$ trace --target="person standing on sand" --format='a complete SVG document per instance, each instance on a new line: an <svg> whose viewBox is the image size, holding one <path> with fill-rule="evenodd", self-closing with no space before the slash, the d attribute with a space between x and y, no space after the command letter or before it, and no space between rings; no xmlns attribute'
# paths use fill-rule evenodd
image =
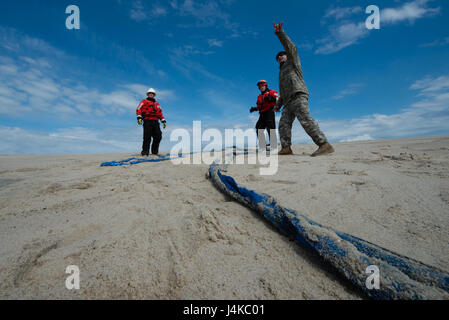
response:
<svg viewBox="0 0 449 320"><path fill-rule="evenodd" d="M315 152L311 154L312 157L324 155L334 152L334 148L328 143L327 139L320 129L318 123L310 116L308 101L309 93L303 78L301 64L296 47L284 31L282 27L283 23L277 24L273 22L275 33L283 46L285 51L281 51L275 56L280 66L279 79L279 88L281 98L278 107L284 106L279 124L279 131L282 149L278 154L283 155L293 154L291 147L291 132L293 123L296 117L304 129L314 142L319 148Z"/></svg>
<svg viewBox="0 0 449 320"><path fill-rule="evenodd" d="M153 142L151 148L152 154L157 156L159 149L159 145L162 138L162 133L160 129L159 120L162 122L164 130L166 127L166 121L163 116L162 111L159 104L155 99L156 93L154 89L150 88L147 92L147 98L142 100L138 106L136 111L138 124L142 126L142 119L143 121L143 142L141 154L143 156L149 156L149 149L151 141L151 138L153 138Z"/></svg>
<svg viewBox="0 0 449 320"><path fill-rule="evenodd" d="M277 138L275 129L276 129L274 108L279 99L278 93L274 90L269 89L267 81L261 80L256 84L261 92L257 99L257 107L252 107L250 110L251 113L257 111L260 113L259 119L256 124L256 128L259 141L259 148L265 149L266 147L265 134L264 130L267 129L271 147L277 145Z"/></svg>

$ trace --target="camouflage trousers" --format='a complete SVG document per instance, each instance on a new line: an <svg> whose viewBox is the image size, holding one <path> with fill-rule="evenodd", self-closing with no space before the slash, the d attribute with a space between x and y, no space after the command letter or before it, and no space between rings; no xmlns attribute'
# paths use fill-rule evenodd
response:
<svg viewBox="0 0 449 320"><path fill-rule="evenodd" d="M279 124L279 133L282 147L291 146L291 132L293 123L296 117L306 132L312 139L316 145L320 146L328 141L320 129L318 124L311 116L309 112L308 96L304 94L299 94L288 103L283 109Z"/></svg>

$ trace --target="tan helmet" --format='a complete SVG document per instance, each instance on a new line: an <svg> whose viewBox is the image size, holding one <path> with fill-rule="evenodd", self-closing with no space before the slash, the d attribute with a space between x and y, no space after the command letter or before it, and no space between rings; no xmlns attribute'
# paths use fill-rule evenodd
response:
<svg viewBox="0 0 449 320"><path fill-rule="evenodd" d="M149 93L153 93L156 97L156 93L155 89L151 88L150 87L147 91L147 95Z"/></svg>

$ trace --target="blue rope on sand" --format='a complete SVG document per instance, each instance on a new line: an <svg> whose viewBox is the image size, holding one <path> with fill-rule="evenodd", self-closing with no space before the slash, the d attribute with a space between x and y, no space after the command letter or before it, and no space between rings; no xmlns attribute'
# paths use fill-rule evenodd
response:
<svg viewBox="0 0 449 320"><path fill-rule="evenodd" d="M279 205L273 197L240 187L232 177L222 174L219 165L214 163L210 166L208 174L215 186L221 191L246 206L261 214L286 235L297 240L301 244L320 256L340 273L372 298L377 299L449 299L449 274L437 268L399 254L364 240L345 233L338 232L314 222L303 215ZM366 283L369 276L366 272L366 268L371 265L379 267L380 285L379 289L368 289Z"/></svg>
<svg viewBox="0 0 449 320"><path fill-rule="evenodd" d="M179 154L171 158L169 153L162 155L157 158L149 158L151 159L144 158L140 158L132 157L124 160L116 161L103 162L100 166L117 166L132 165L141 163L146 162L157 162L166 161L174 159L181 158L188 155L196 154L199 152L188 152L190 153ZM247 148L242 149L238 149L234 148L233 156L242 155L246 155L250 154ZM224 149L216 151L213 149L209 152L223 152L227 150L227 148L222 148ZM237 154L237 150L241 150L243 151ZM257 149L256 152L257 154Z"/></svg>
<svg viewBox="0 0 449 320"><path fill-rule="evenodd" d="M191 152L182 154L181 153L174 157L170 157L170 153L163 155L158 156L158 158L153 158L149 159L145 158L138 158L134 157L123 160L117 161L102 162L100 166L115 166L132 165L141 163L146 162L157 162L166 161L174 159L181 158L188 155L194 154L197 152Z"/></svg>
<svg viewBox="0 0 449 320"><path fill-rule="evenodd" d="M117 161L113 161L105 162L101 163L101 166L115 166L132 165L141 163L146 162L159 162L173 159L175 159L168 156L162 156L158 158L147 159L143 158L138 158L134 157L123 160ZM183 155L179 156L177 157L182 157Z"/></svg>

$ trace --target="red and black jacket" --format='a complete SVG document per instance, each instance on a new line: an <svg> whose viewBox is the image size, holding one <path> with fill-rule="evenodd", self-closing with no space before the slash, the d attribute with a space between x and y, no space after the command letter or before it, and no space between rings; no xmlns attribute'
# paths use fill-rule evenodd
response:
<svg viewBox="0 0 449 320"><path fill-rule="evenodd" d="M278 93L274 90L267 89L267 90L259 95L257 99L257 108L261 114L262 113L265 112L272 111L276 105L277 100L279 97Z"/></svg>
<svg viewBox="0 0 449 320"><path fill-rule="evenodd" d="M137 117L142 117L144 121L145 120L164 120L164 117L162 113L162 109L160 107L159 103L154 100L156 99L148 98L143 100L142 100L137 108L136 113Z"/></svg>

